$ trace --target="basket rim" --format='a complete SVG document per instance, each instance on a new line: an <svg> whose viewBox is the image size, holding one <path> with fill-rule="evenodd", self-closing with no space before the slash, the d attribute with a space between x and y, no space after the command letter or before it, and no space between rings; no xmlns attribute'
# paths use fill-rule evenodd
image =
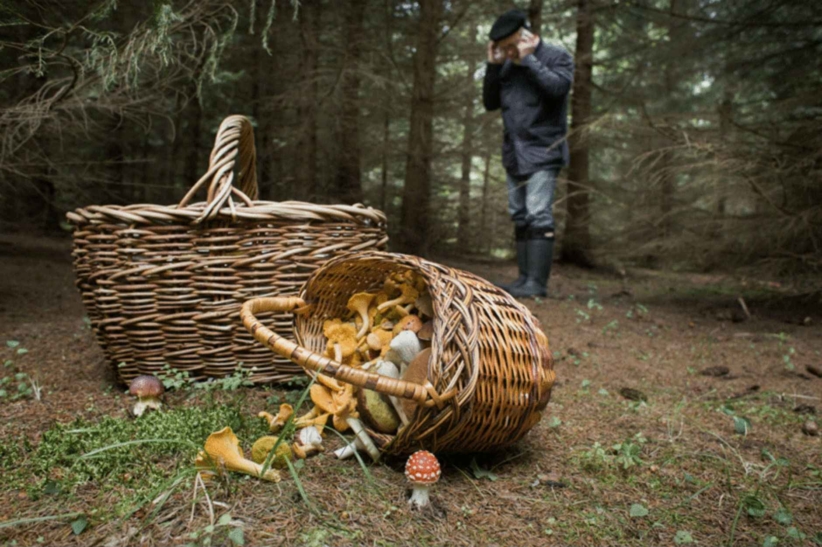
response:
<svg viewBox="0 0 822 547"><path fill-rule="evenodd" d="M215 220L248 221L267 221L278 220L302 222L319 221L341 222L345 221L384 227L387 223L387 215L380 210L361 204L317 204L299 201L287 201L281 202L258 200L251 202L250 206L240 202L231 207L224 207L217 211ZM142 204L120 205L90 205L78 208L66 214L67 219L78 226L90 223L111 220L146 225L176 223L195 224L204 209L208 206L208 202L198 202L181 207L176 205Z"/></svg>

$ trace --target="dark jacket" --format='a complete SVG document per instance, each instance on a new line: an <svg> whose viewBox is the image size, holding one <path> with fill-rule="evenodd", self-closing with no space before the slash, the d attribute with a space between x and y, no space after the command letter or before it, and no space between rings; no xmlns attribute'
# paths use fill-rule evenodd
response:
<svg viewBox="0 0 822 547"><path fill-rule="evenodd" d="M533 55L524 56L519 66L507 59L502 65L488 63L483 85L483 100L485 108L489 111L501 108L504 125L504 137L502 150L503 164L510 175L528 175L548 167L560 167L568 164L569 155L566 137L567 129L567 98L572 84L574 65L572 56L562 47L540 41Z"/></svg>

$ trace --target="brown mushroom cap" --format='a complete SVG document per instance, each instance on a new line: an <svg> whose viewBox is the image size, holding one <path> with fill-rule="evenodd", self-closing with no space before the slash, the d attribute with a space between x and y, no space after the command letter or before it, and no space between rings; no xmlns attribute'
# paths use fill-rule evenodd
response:
<svg viewBox="0 0 822 547"><path fill-rule="evenodd" d="M421 329L423 324L419 317L415 315L406 315L398 320L393 328L393 334L395 335L405 330L409 330L416 333Z"/></svg>
<svg viewBox="0 0 822 547"><path fill-rule="evenodd" d="M164 387L161 381L153 375L142 375L133 379L130 384L129 393L138 397L158 397L164 393Z"/></svg>
<svg viewBox="0 0 822 547"><path fill-rule="evenodd" d="M428 321L423 323L420 329L417 333L418 338L422 341L426 342L430 342L433 337L433 321Z"/></svg>
<svg viewBox="0 0 822 547"><path fill-rule="evenodd" d="M409 482L416 484L431 484L435 483L439 480L441 473L440 465L436 457L431 453L425 450L420 450L411 455L408 460L405 467L405 474Z"/></svg>
<svg viewBox="0 0 822 547"><path fill-rule="evenodd" d="M417 354L417 355L409 364L402 378L403 380L417 384L424 384L428 379L428 365L431 354L431 348L425 348ZM410 418L414 415L418 406L417 402L413 400L404 398L399 400L404 413Z"/></svg>

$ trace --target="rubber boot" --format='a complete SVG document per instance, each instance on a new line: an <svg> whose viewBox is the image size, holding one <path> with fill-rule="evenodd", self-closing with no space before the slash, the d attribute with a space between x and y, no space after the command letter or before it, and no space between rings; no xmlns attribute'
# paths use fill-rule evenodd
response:
<svg viewBox="0 0 822 547"><path fill-rule="evenodd" d="M527 241L526 236L528 228L515 226L515 239L517 260L519 275L517 279L510 283L504 284L497 284L498 287L510 293L511 289L519 287L525 283L527 279Z"/></svg>
<svg viewBox="0 0 822 547"><path fill-rule="evenodd" d="M527 248L527 278L523 284L508 291L513 296L518 298L537 297L547 297L547 285L552 265L554 241L553 234L547 236L545 229L537 232L531 232L526 242Z"/></svg>

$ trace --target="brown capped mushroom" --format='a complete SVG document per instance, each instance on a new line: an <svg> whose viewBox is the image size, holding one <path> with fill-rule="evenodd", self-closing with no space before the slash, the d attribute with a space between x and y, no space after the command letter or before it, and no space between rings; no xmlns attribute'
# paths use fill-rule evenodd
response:
<svg viewBox="0 0 822 547"><path fill-rule="evenodd" d="M409 364L402 378L403 380L417 384L424 384L428 379L428 367L431 354L431 348L426 348L419 352L413 360ZM414 400L408 399L401 399L400 403L406 416L410 417L414 415L418 406Z"/></svg>
<svg viewBox="0 0 822 547"><path fill-rule="evenodd" d="M417 333L418 338L422 342L430 343L433 337L433 321L428 321L423 323L420 329Z"/></svg>
<svg viewBox="0 0 822 547"><path fill-rule="evenodd" d="M141 375L133 379L130 384L129 393L139 398L133 409L133 414L138 417L142 415L146 409L150 409L159 410L162 405L160 398L164 391L164 387L161 381L153 375Z"/></svg>
<svg viewBox="0 0 822 547"><path fill-rule="evenodd" d="M397 321L393 329L393 334L396 335L403 331L407 330L416 333L421 329L423 324L419 317L415 315L406 315Z"/></svg>

